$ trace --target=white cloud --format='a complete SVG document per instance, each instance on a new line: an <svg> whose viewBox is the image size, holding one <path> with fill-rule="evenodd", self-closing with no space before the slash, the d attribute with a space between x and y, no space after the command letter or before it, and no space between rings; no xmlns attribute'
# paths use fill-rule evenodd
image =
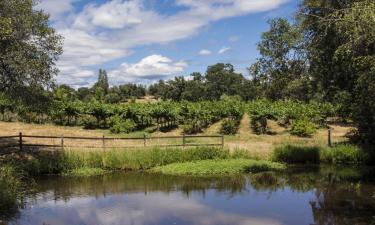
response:
<svg viewBox="0 0 375 225"><path fill-rule="evenodd" d="M134 47L152 44L162 44L190 37L198 33L201 28L215 21L237 16L274 9L283 4L287 0L209 0L205 1L197 0L175 0L175 4L184 5L184 9L171 15L162 14L144 6L145 0L108 0L101 4L89 2L79 13L74 12L73 3L80 0L43 0L37 8L41 8L50 13L54 19L54 25L64 37L64 52L60 59L64 65L76 66L81 72L88 66L101 66L108 62L121 59L129 55ZM129 65L127 70L141 73L147 71ZM157 73L161 72L158 67L151 67ZM158 62L163 65L168 63Z"/></svg>
<svg viewBox="0 0 375 225"><path fill-rule="evenodd" d="M155 79L158 79L172 75L176 75L179 73L183 72L188 65L183 61L179 61L175 62L169 58L165 57L161 55L151 55L142 59L138 62L133 64L123 63L117 70L110 71L109 76L112 80L121 82L126 82L135 81L139 79L147 79L151 81Z"/></svg>
<svg viewBox="0 0 375 225"><path fill-rule="evenodd" d="M231 50L231 48L229 47L222 47L218 52L218 54L223 54Z"/></svg>
<svg viewBox="0 0 375 225"><path fill-rule="evenodd" d="M205 56L206 55L210 55L213 53L211 51L206 49L202 49L199 53L199 55Z"/></svg>
<svg viewBox="0 0 375 225"><path fill-rule="evenodd" d="M151 16L153 14L150 10L149 12L144 11L140 1L130 1L114 0L98 6L91 4L85 7L84 11L77 17L73 25L76 28L86 29L92 26L107 28L112 29L119 29L142 23L144 17L148 14Z"/></svg>
<svg viewBox="0 0 375 225"><path fill-rule="evenodd" d="M68 13L73 11L73 2L78 1L76 0L41 0L35 7L36 10L40 10L42 9L46 12L50 14L51 19L54 20L59 19L63 14Z"/></svg>

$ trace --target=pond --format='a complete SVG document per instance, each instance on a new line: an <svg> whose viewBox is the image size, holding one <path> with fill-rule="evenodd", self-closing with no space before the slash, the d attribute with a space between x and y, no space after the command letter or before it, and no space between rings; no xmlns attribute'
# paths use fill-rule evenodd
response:
<svg viewBox="0 0 375 225"><path fill-rule="evenodd" d="M313 167L306 169L294 168L282 173L263 173L239 176L210 178L181 177L139 173L117 173L87 178L47 177L37 178L35 186L35 192L31 195L25 196L21 208L13 215L8 224L32 225L87 224L93 225L100 224L163 225L185 225L190 224L221 225L321 225L325 224L334 225L358 225L375 223L375 174L373 169L365 168L358 169L348 168Z"/></svg>

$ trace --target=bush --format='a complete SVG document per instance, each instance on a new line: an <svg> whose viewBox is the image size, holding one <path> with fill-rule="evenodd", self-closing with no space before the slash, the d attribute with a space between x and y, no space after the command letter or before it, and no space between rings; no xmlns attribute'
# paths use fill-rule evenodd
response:
<svg viewBox="0 0 375 225"><path fill-rule="evenodd" d="M96 118L92 116L86 115L82 117L82 123L84 127L84 129L96 129L98 125L97 122Z"/></svg>
<svg viewBox="0 0 375 225"><path fill-rule="evenodd" d="M317 128L315 124L311 122L306 119L301 119L303 120L297 120L293 123L291 131L291 134L294 135L301 137L310 137L316 132Z"/></svg>
<svg viewBox="0 0 375 225"><path fill-rule="evenodd" d="M288 145L285 145L277 147L273 150L272 156L272 160L275 161L289 163L295 164L296 163L319 163L320 161L320 151L321 151L319 147L298 146Z"/></svg>
<svg viewBox="0 0 375 225"><path fill-rule="evenodd" d="M253 131L257 134L266 134L268 132L268 128L267 117L262 116L258 116L252 115L250 125Z"/></svg>
<svg viewBox="0 0 375 225"><path fill-rule="evenodd" d="M110 128L110 131L113 133L129 133L135 130L136 126L136 125L133 121L126 119L128 120L118 121L114 122Z"/></svg>
<svg viewBox="0 0 375 225"><path fill-rule="evenodd" d="M230 118L222 121L220 132L222 134L229 135L233 135L237 133L238 127L240 123L241 122L235 119L230 119Z"/></svg>
<svg viewBox="0 0 375 225"><path fill-rule="evenodd" d="M183 125L183 132L186 134L194 134L199 133L203 131L203 126L201 122L194 120L192 121L190 121Z"/></svg>
<svg viewBox="0 0 375 225"><path fill-rule="evenodd" d="M366 163L369 159L369 155L361 149L359 147L352 145L339 145L329 149L325 149L325 150L322 154L322 161L331 163L336 164L362 164Z"/></svg>

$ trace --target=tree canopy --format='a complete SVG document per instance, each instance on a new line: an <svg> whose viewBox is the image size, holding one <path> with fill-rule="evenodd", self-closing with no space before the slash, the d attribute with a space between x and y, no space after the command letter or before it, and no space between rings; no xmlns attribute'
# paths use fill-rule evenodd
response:
<svg viewBox="0 0 375 225"><path fill-rule="evenodd" d="M38 11L33 9L35 2L32 0L0 0L0 87L0 91L14 97L26 97L21 95L23 88L36 88L50 86L54 77L58 71L55 65L57 59L62 52L62 39L50 25L48 20L49 16L42 11Z"/></svg>

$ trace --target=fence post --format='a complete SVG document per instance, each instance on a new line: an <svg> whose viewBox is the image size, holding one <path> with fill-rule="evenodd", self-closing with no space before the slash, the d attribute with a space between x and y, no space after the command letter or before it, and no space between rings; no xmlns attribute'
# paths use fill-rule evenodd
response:
<svg viewBox="0 0 375 225"><path fill-rule="evenodd" d="M185 138L185 134L183 134L183 147L185 147L186 142Z"/></svg>
<svg viewBox="0 0 375 225"><path fill-rule="evenodd" d="M144 147L146 147L146 134L144 132Z"/></svg>
<svg viewBox="0 0 375 225"><path fill-rule="evenodd" d="M63 151L64 149L64 135L62 135L61 138L61 147Z"/></svg>
<svg viewBox="0 0 375 225"><path fill-rule="evenodd" d="M22 151L23 149L23 143L22 132L20 132L19 135L19 150Z"/></svg>
<svg viewBox="0 0 375 225"><path fill-rule="evenodd" d="M222 134L221 139L222 148L224 148L224 134L223 136Z"/></svg>
<svg viewBox="0 0 375 225"><path fill-rule="evenodd" d="M103 135L102 140L102 146L104 152L106 147L105 144L105 135Z"/></svg>
<svg viewBox="0 0 375 225"><path fill-rule="evenodd" d="M328 133L328 146L331 147L332 147L331 133L331 129L329 126Z"/></svg>

